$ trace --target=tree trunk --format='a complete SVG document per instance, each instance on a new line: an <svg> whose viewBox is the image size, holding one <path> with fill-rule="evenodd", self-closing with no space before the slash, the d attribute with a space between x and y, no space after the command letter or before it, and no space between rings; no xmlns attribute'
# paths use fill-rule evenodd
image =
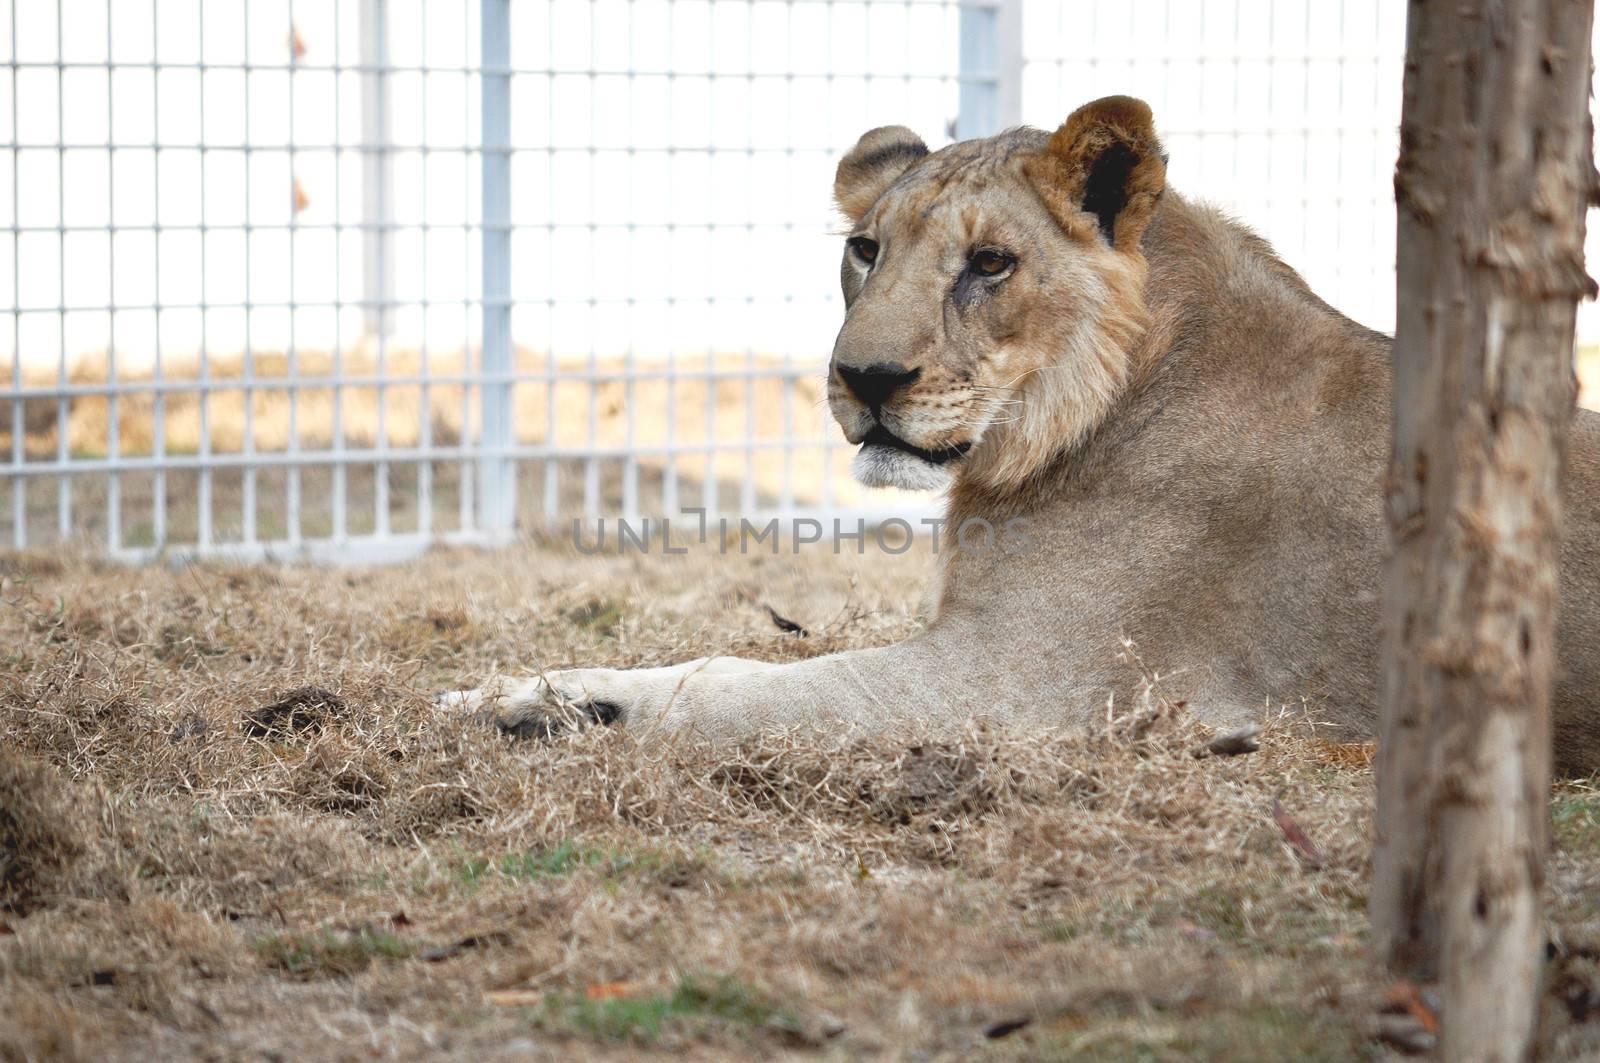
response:
<svg viewBox="0 0 1600 1063"><path fill-rule="evenodd" d="M1372 918L1379 951L1400 974L1443 983L1440 1059L1523 1060L1533 1050L1543 945L1541 892L1546 844L1562 470L1574 389L1572 350L1576 302L1594 289L1583 269L1584 214L1594 185L1588 105L1592 0L1413 0L1409 10L1400 153L1395 179L1398 214L1398 289L1392 458L1385 487L1393 550L1386 589L1385 691L1380 729Z"/></svg>

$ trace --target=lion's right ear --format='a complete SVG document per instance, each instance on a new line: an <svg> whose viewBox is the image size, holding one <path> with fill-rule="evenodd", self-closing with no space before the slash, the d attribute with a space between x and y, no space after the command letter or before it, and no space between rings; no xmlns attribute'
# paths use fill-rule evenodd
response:
<svg viewBox="0 0 1600 1063"><path fill-rule="evenodd" d="M1125 96L1110 96L1089 103L1074 111L1050 138L1045 150L1026 165L1037 192L1065 231L1091 239L1096 232L1119 251L1135 251L1165 188L1166 156L1155 132L1151 109L1144 101Z"/></svg>
<svg viewBox="0 0 1600 1063"><path fill-rule="evenodd" d="M903 126L887 126L874 129L864 134L838 165L834 187L835 200L842 212L854 223L859 222L882 194L906 169L930 153L922 138Z"/></svg>

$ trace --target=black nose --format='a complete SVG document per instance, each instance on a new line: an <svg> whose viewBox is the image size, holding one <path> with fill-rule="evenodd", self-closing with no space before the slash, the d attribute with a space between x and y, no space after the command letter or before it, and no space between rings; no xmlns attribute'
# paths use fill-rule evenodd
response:
<svg viewBox="0 0 1600 1063"><path fill-rule="evenodd" d="M895 392L915 381L920 374L920 368L907 369L904 365L892 363L880 363L861 368L856 368L839 365L836 368L842 382L859 400L875 411L887 401Z"/></svg>

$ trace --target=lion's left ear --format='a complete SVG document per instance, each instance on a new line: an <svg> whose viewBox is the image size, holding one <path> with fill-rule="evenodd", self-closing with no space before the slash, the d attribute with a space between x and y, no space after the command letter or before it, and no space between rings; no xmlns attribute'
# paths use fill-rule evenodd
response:
<svg viewBox="0 0 1600 1063"><path fill-rule="evenodd" d="M1092 237L1096 229L1111 246L1121 251L1135 251L1165 187L1166 159L1154 129L1152 111L1144 101L1126 96L1110 96L1089 103L1074 111L1049 140L1046 149L1027 164L1027 172L1039 194L1063 228L1076 235Z"/></svg>
<svg viewBox="0 0 1600 1063"><path fill-rule="evenodd" d="M908 128L901 126L888 126L870 130L861 137L855 146L838 164L834 188L836 203L853 224L858 223L888 187L911 166L930 153L923 140Z"/></svg>

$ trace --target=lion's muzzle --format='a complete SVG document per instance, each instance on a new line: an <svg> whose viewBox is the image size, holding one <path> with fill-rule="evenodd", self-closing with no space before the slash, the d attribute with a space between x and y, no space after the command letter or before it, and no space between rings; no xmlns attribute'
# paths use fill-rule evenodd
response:
<svg viewBox="0 0 1600 1063"><path fill-rule="evenodd" d="M911 385L921 374L920 368L909 368L897 363L877 363L861 369L836 363L836 371L843 385L876 415L883 405L897 392Z"/></svg>

